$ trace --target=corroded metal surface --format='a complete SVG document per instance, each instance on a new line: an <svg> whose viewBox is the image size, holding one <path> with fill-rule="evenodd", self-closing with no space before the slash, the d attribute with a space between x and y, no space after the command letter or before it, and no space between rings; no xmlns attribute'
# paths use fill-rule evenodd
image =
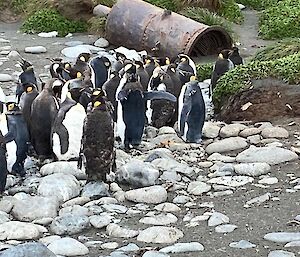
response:
<svg viewBox="0 0 300 257"><path fill-rule="evenodd" d="M128 48L133 48L139 51L144 50L150 51L154 47L157 42L160 42L159 54L163 56L165 55L173 57L180 53L184 53L198 56L201 55L207 55L216 53L225 48L230 48L232 44L232 40L226 31L220 27L211 27L187 18L181 15L174 13L169 13L162 9L140 0L119 0L113 7L108 16L106 27L107 38L112 44L124 46Z"/></svg>

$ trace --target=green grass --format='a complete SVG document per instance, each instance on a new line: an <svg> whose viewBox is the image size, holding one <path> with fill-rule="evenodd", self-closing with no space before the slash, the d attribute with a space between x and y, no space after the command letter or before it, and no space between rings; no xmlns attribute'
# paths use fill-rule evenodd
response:
<svg viewBox="0 0 300 257"><path fill-rule="evenodd" d="M211 76L213 69L214 64L210 63L206 63L208 64L200 64L196 65L197 71L197 77L198 81L204 81L206 79L210 79L211 77Z"/></svg>
<svg viewBox="0 0 300 257"><path fill-rule="evenodd" d="M222 2L220 10L218 12L219 15L225 18L229 21L236 23L241 23L244 19L243 15L242 15L241 11L235 1L236 0L222 0Z"/></svg>
<svg viewBox="0 0 300 257"><path fill-rule="evenodd" d="M259 34L262 38L267 39L281 39L289 37L300 37L300 5L299 0L285 0L279 2L276 6L270 7L263 11L260 17L259 26L260 24Z"/></svg>
<svg viewBox="0 0 300 257"><path fill-rule="evenodd" d="M215 104L216 110L220 110L221 107L228 97L244 89L249 88L252 84L252 79L261 79L271 77L275 78L280 79L291 84L300 84L300 53L296 53L291 55L277 59L269 61L253 61L247 64L238 66L225 74L219 80L215 89L213 93L213 99Z"/></svg>
<svg viewBox="0 0 300 257"><path fill-rule="evenodd" d="M51 9L43 9L36 12L27 19L22 25L21 30L26 33L33 33L46 32L57 31L59 36L64 36L68 34L68 33L83 32L87 31L87 24L82 22L75 21L71 21L67 19L60 15L58 11Z"/></svg>

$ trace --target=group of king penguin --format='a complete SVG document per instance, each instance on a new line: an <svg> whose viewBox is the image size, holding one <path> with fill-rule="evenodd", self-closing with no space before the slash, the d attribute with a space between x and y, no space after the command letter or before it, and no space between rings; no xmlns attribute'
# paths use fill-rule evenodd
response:
<svg viewBox="0 0 300 257"><path fill-rule="evenodd" d="M177 131L184 141L192 143L200 143L205 119L205 105L199 83L196 78L196 65L187 54L180 54L174 58L136 54L132 56L126 52L110 51L108 55L98 55L94 57L88 53L80 53L75 62L66 62L59 58L51 59L50 72L52 78L45 82L38 80L32 64L21 57L20 65L22 69L17 86L16 94L14 100L8 100L0 87L0 166L0 193L4 191L8 171L21 177L25 176L24 164L28 155L34 156L41 161L48 159L63 161L77 160L79 168L84 168L89 180L98 180L105 181L108 173L115 170L115 141L119 141L126 150L138 146L141 142L145 125L149 125L159 128L163 126L173 126L177 122Z"/></svg>

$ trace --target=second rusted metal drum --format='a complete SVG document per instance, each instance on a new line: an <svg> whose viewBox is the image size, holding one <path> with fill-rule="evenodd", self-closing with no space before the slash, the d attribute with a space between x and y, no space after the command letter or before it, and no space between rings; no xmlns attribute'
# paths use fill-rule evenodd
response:
<svg viewBox="0 0 300 257"><path fill-rule="evenodd" d="M195 21L173 12L169 12L140 0L119 0L113 7L108 16L106 27L106 34L107 38L112 44L138 50L138 51L145 50L149 52L155 46L157 42L160 42L159 55L174 57L180 53L184 53L193 56L204 56L218 53L223 49L232 47L232 40L230 36L222 27L214 26L209 26Z"/></svg>

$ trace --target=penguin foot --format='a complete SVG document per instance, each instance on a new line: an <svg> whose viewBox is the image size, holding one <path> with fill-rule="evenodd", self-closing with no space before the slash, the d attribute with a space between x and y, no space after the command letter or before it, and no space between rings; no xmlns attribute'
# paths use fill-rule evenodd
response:
<svg viewBox="0 0 300 257"><path fill-rule="evenodd" d="M12 168L11 174L16 176L20 176L23 177L27 174L26 173L22 164L20 163L15 163Z"/></svg>

